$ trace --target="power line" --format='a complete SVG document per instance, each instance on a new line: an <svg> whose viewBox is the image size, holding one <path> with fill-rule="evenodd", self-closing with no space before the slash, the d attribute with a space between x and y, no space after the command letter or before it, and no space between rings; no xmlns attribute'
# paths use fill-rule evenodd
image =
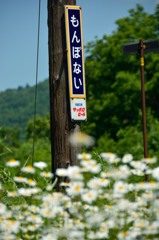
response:
<svg viewBox="0 0 159 240"><path fill-rule="evenodd" d="M36 132L35 134L36 121L37 105L37 88L38 78L38 74L39 58L39 50L40 34L40 26L41 10L41 0L39 0L38 15L38 26L37 41L37 49L36 64L36 78L35 91L34 98L35 96L34 101L34 115L33 130L33 138L32 153L32 165L34 161L34 152L35 144L35 140Z"/></svg>

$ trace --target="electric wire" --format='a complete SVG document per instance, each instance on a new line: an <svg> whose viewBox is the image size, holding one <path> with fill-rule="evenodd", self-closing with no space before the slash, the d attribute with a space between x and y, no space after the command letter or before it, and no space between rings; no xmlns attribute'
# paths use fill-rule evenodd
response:
<svg viewBox="0 0 159 240"><path fill-rule="evenodd" d="M35 146L36 128L36 122L37 106L37 91L38 77L39 61L39 50L40 34L40 27L41 11L41 0L39 0L38 13L38 25L37 42L37 46L36 63L36 81L35 86L34 103L34 112L33 129L33 137L32 154L32 166L34 161Z"/></svg>

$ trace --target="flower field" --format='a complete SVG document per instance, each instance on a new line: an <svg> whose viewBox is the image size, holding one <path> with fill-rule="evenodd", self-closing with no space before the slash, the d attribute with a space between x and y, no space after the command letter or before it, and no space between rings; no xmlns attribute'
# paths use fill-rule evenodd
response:
<svg viewBox="0 0 159 240"><path fill-rule="evenodd" d="M87 153L78 154L79 166L71 166L66 169L57 169L55 182L52 185L52 173L47 172L47 164L44 162L36 162L31 166L21 166L20 161L12 159L6 163L5 167L0 173L0 237L1 240L14 240L27 239L50 240L61 240L110 239L132 240L139 239L150 239L157 240L159 237L159 167L157 167L157 158L152 158L135 160L131 154L127 154L120 158L115 154L102 152L100 155L93 156ZM62 192L57 192L53 189L58 177L69 180L68 182L64 181L61 184ZM148 175L149 181L145 181L145 175Z"/></svg>

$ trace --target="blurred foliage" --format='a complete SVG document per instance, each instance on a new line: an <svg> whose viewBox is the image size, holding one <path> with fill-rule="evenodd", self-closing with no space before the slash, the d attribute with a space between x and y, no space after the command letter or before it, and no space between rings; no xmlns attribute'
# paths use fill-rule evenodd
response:
<svg viewBox="0 0 159 240"><path fill-rule="evenodd" d="M31 120L30 119L27 125L25 133L26 135L26 139L29 139L34 137L34 135L36 139L44 138L46 137L50 138L50 119L49 114L45 114L47 115L44 117L40 116L36 116L36 118ZM34 129L35 126L35 131Z"/></svg>
<svg viewBox="0 0 159 240"><path fill-rule="evenodd" d="M154 14L149 14L145 12L142 6L136 4L136 9L130 9L128 17L120 19L116 21L117 26L117 30L113 32L110 36L104 35L102 39L97 38L86 46L86 62L87 96L88 122L82 126L84 131L92 135L96 138L97 142L96 146L94 150L119 152L117 154L123 154L126 152L131 152L137 157L141 157L143 153L142 120L141 83L140 70L140 57L138 53L130 55L123 55L123 44L137 42L141 39L146 40L158 39L159 29L158 30L159 20L159 5L157 5ZM159 54L153 53L145 53L145 82L147 121L147 128L149 155L159 154L158 149L159 140L157 135L159 122L159 76L158 72L159 64Z"/></svg>
<svg viewBox="0 0 159 240"><path fill-rule="evenodd" d="M117 28L110 36L104 35L101 39L95 38L95 40L87 44L85 49L86 53L85 65L86 71L86 78L88 121L81 124L81 130L91 135L96 139L96 144L92 151L95 152L110 151L115 152L120 155L130 152L137 158L143 157L142 109L139 53L125 56L123 53L123 44L128 43L139 42L140 39L145 40L158 39L159 33L159 5L157 5L154 14L150 14L146 13L141 5L136 5L136 9L130 9L128 17L116 20ZM33 138L35 142L35 159L50 161L51 158L50 141L49 101L49 85L48 80L43 81L37 85L37 109L36 124L34 120L35 87L26 86L25 88L20 87L16 90L9 89L0 93L0 127L0 158L9 157L10 151L17 158L25 160L29 158L31 162L32 155ZM147 123L148 147L148 152L150 156L159 156L159 152L158 148L159 142L159 75L158 71L159 67L159 54L153 53L145 53L145 83L146 101ZM34 130L34 123L35 125L35 133Z"/></svg>
<svg viewBox="0 0 159 240"><path fill-rule="evenodd" d="M0 126L3 127L9 126L7 127L19 126L22 130L23 134L26 127L27 122L34 117L35 109L35 86L31 87L28 85L25 87L18 87L18 89L8 89L4 92L0 92ZM36 114L39 115L44 116L49 110L49 84L48 80L45 80L45 81L38 83L37 88L36 109Z"/></svg>
<svg viewBox="0 0 159 240"><path fill-rule="evenodd" d="M50 144L49 123L49 118L48 113L45 117L39 116L37 116L34 122L34 119L29 121L26 128L26 135L24 140L22 142L20 135L19 129L15 127L16 128L5 128L5 127L0 129L0 160L3 166L5 162L11 158L20 159L21 163L23 164L27 164L25 163L32 165L33 161L43 161L47 163L50 169L51 165L51 148ZM35 126L35 133L34 130L34 124Z"/></svg>

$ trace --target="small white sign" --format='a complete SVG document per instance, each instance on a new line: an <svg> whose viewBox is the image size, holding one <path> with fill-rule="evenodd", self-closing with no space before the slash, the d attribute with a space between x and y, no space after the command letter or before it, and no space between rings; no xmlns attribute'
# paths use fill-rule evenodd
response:
<svg viewBox="0 0 159 240"><path fill-rule="evenodd" d="M82 121L87 120L86 102L86 100L84 99L76 98L72 98L74 99L70 99L71 120L74 121Z"/></svg>

